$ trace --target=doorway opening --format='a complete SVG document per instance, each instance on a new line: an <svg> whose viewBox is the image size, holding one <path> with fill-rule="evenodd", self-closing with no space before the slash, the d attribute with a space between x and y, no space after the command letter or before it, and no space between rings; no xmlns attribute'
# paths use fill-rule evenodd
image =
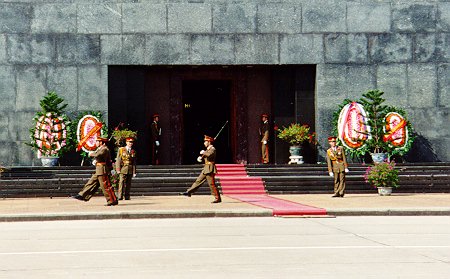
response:
<svg viewBox="0 0 450 279"><path fill-rule="evenodd" d="M183 164L191 164L195 163L200 151L204 149L203 140L204 135L215 137L221 131L214 143L217 152L216 163L232 163L232 153L230 139L230 123L221 129L226 122L230 122L231 80L183 80L182 85L183 117Z"/></svg>
<svg viewBox="0 0 450 279"><path fill-rule="evenodd" d="M160 151L160 162L164 165L196 164L199 151L203 149L203 134L215 137L225 122L230 121L219 136L215 144L218 151L217 163L234 163L253 164L261 161L260 139L258 131L261 113L268 113L269 117L271 136L269 141L270 163L279 164L286 164L289 156L289 144L278 139L274 131L274 126L283 127L295 122L309 125L314 132L316 114L315 91L316 65L238 65L225 67L208 65L200 66L179 65L179 66L108 66L108 125L115 128L119 123L125 123L127 128L138 131L139 137L135 145L138 155L138 164L151 164L151 138L150 127L153 113L159 113L162 131ZM306 163L315 163L317 158L315 147L305 148L303 157Z"/></svg>

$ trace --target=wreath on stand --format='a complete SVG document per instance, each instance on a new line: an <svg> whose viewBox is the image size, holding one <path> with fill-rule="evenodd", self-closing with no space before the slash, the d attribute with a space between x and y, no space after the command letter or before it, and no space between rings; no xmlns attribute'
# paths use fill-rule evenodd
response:
<svg viewBox="0 0 450 279"><path fill-rule="evenodd" d="M414 140L412 123L407 120L405 111L396 107L384 105L383 92L379 90L369 90L359 101L353 101L346 98L344 101L333 114L333 134L337 136L338 140L344 147L351 158L362 158L367 154L373 152L378 152L387 153L389 158L395 155L402 156L408 152L412 146Z"/></svg>
<svg viewBox="0 0 450 279"><path fill-rule="evenodd" d="M107 135L108 131L107 125L106 125L101 112L97 111L88 111L80 113L73 123L77 126L72 130L76 131L76 135L74 136L76 139L76 150L80 152L82 159L81 165L83 165L85 160L90 160L88 153L97 149L96 143L97 137L101 137L103 135Z"/></svg>
<svg viewBox="0 0 450 279"><path fill-rule="evenodd" d="M26 143L29 146L35 151L38 159L45 157L50 157L59 158L64 153L70 150L72 146L71 127L71 122L67 115L63 112L67 105L68 104L63 104L64 99L59 97L54 91L49 91L40 102L40 105L42 110L36 113L33 119L34 125L30 130L30 142Z"/></svg>

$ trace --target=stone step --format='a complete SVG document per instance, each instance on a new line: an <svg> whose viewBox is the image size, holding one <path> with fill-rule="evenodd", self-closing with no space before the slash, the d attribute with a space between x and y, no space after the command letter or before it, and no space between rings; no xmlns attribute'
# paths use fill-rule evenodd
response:
<svg viewBox="0 0 450 279"><path fill-rule="evenodd" d="M16 167L7 169L0 177L0 197L55 196L67 196L77 193L87 181L94 171L92 166L70 166L49 168L39 167ZM250 177L234 176L234 172L242 173L242 167L233 165L226 169L228 177L221 177L220 172L217 178L218 185L229 183L245 186L249 183L243 181L244 177L247 181L256 180L263 181L266 191L273 194L318 193L332 193L332 178L328 176L327 169L324 164L314 165L245 165ZM184 191L190 187L202 169L202 165L162 166L139 165L138 170L138 176L133 179L132 191L134 195L174 195ZM401 169L399 183L400 187L394 191L398 193L450 192L450 163L434 163L422 164L397 164ZM364 182L364 175L367 165L357 164L350 164L350 172L347 176L347 189L349 193L375 193L376 189ZM210 194L209 188L206 184L198 190L198 194ZM225 169L222 164L221 169Z"/></svg>

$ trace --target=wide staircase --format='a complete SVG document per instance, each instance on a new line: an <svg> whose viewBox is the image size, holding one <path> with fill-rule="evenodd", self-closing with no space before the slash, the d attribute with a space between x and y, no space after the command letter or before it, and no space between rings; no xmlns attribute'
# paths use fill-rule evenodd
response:
<svg viewBox="0 0 450 279"><path fill-rule="evenodd" d="M237 171L237 179L233 180L233 174L225 178L219 174L217 178L218 185L229 183L228 191L253 191L254 182L260 181L264 184L266 192L270 194L297 194L320 193L332 193L332 178L328 176L326 165L322 164L313 165L304 164L302 165L242 165L237 168L233 167L230 171ZM6 169L0 176L0 198L41 197L66 197L77 193L87 181L93 172L93 167L63 166L54 168L34 167L14 167ZM175 195L186 190L194 181L202 169L202 165L166 165L162 166L140 165L138 169L138 176L132 181L132 195L139 196ZM424 164L396 164L400 171L400 187L395 189L394 193L450 193L450 163L428 163ZM376 189L365 183L363 176L367 167L360 164L350 164L350 172L347 176L347 193L376 193ZM210 194L209 188L206 184L198 190L198 194ZM241 179L243 168L245 168L249 179Z"/></svg>
<svg viewBox="0 0 450 279"><path fill-rule="evenodd" d="M329 177L326 165L322 164L314 165L302 164L304 165L273 165L268 167L263 165L248 165L247 170L250 176L258 176L262 178L265 183L267 192L274 194L296 194L319 193L333 193L333 178ZM397 164L396 167L400 169L399 176L399 188L394 189L396 193L450 193L450 163L434 163L416 164ZM364 175L368 166L360 164L350 164L349 167L350 172L346 175L346 193L375 193L376 189L364 181Z"/></svg>

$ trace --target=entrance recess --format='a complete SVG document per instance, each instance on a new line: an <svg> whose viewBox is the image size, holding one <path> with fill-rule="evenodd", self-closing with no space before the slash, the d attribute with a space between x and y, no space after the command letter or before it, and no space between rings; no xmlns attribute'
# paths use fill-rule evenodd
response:
<svg viewBox="0 0 450 279"><path fill-rule="evenodd" d="M199 155L200 150L204 149L203 140L204 135L215 137L225 123L230 120L230 106L231 98L230 94L231 88L231 81L227 80L183 80L182 85L183 113L183 135L184 139L183 154L183 164L192 164L196 162L196 159ZM230 136L230 130L228 124L220 134L214 144L217 150L217 163L232 163Z"/></svg>
<svg viewBox="0 0 450 279"><path fill-rule="evenodd" d="M248 164L259 163L261 159L259 128L262 113L269 113L270 133L269 145L270 155L270 163L285 164L289 161L289 144L276 138L274 126L282 127L297 122L311 126L314 132L315 116L315 84L316 70L315 65L249 65L221 66L207 65L199 66L181 65L179 66L108 66L108 125L112 128L123 122L127 128L138 131L138 140L135 145L138 155L138 164L151 164L151 138L150 127L153 113L159 113L162 131L160 151L160 163L168 165L191 164L198 164L196 159L203 148L203 135L215 136L226 121L229 121L215 143L218 152L217 163L239 163ZM303 155L306 163L313 163L317 162L314 147L309 148L305 146Z"/></svg>

